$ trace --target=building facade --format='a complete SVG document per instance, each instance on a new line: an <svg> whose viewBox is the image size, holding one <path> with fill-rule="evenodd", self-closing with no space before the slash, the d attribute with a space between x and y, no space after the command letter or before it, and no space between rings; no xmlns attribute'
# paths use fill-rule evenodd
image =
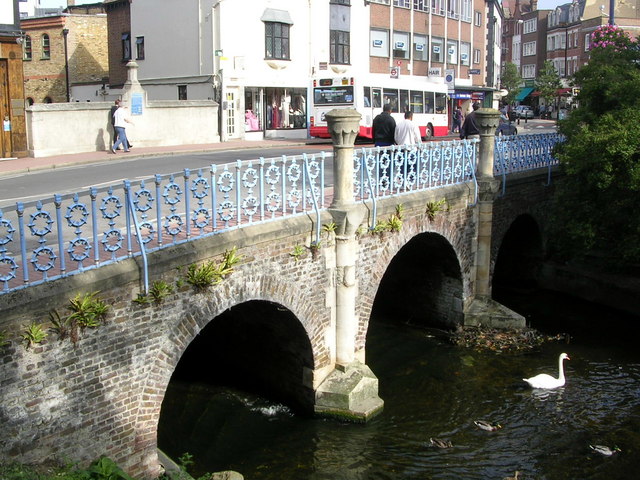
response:
<svg viewBox="0 0 640 480"><path fill-rule="evenodd" d="M20 23L19 4L18 0L6 0L0 3L0 119L2 126L0 133L0 158L21 157L27 154L26 124L25 119L24 84L22 61L22 47L23 37L20 30Z"/></svg>
<svg viewBox="0 0 640 480"><path fill-rule="evenodd" d="M23 51L26 99L29 104L38 103L54 103L72 101L104 101L109 74L108 61L107 18L101 6L97 13L83 14L68 13L23 19L21 25L24 35Z"/></svg>

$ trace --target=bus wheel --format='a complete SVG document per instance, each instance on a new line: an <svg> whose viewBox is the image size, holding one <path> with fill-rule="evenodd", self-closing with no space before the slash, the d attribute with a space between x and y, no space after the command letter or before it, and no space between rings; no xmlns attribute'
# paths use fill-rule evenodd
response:
<svg viewBox="0 0 640 480"><path fill-rule="evenodd" d="M428 140L432 138L433 136L433 128L431 124L428 124L425 130L424 140Z"/></svg>

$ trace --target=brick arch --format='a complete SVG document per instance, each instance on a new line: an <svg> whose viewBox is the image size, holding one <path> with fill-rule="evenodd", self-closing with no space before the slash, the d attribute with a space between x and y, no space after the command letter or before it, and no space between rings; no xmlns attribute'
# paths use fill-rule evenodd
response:
<svg viewBox="0 0 640 480"><path fill-rule="evenodd" d="M370 316L377 291L390 263L402 248L414 237L426 233L432 233L440 235L451 245L460 266L463 286L463 295L468 298L472 289L471 280L468 275L469 267L473 262L473 258L465 258L465 252L470 252L470 246L465 243L465 237L463 229L457 228L456 224L443 216L436 217L433 221L429 220L426 215L419 215L405 219L401 232L390 234L384 238L385 245L360 287L360 297L359 302L360 306L359 325L356 349L364 349Z"/></svg>
<svg viewBox="0 0 640 480"><path fill-rule="evenodd" d="M147 474L155 475L158 469L157 446L157 431L162 403L172 374L187 348L203 328L224 311L234 306L253 300L259 300L277 303L289 309L300 322L307 335L313 356L314 369L327 363L329 347L324 342L325 336L317 334L329 324L328 314L326 319L307 302L299 296L295 285L290 282L283 281L281 276L243 276L242 272L238 272L210 292L191 296L188 305L184 312L182 321L169 326L164 333L161 348L150 353L151 358L144 364L149 365L145 374L146 381L138 398L138 415L136 421L136 450L143 455L143 464Z"/></svg>

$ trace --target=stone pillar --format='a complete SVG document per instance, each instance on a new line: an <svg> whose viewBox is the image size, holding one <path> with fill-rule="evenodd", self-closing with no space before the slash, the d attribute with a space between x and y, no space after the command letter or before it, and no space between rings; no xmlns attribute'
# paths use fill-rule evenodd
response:
<svg viewBox="0 0 640 480"><path fill-rule="evenodd" d="M354 200L353 169L353 156L354 144L359 128L360 114L352 109L336 109L327 113L326 118L333 142L334 152L333 168L334 176L334 195L329 210L337 227L336 231L335 300L335 355L336 363L335 368L316 390L316 401L315 410L318 414L364 421L382 410L383 402L378 396L378 380L368 367L356 359L356 339L358 332L358 319L356 315L356 301L358 290L356 278L357 243L355 233L365 215L365 207Z"/></svg>
<svg viewBox="0 0 640 480"><path fill-rule="evenodd" d="M490 277L491 267L491 247L493 212L493 204L499 189L500 182L494 178L493 170L494 166L494 157L495 131L499 123L500 112L494 109L483 108L476 111L476 120L480 130L480 143L477 173L478 187L478 203L476 208L477 220L477 234L475 268L475 297L465 314L465 325L476 325L481 324L487 326L511 328L525 326L525 318L491 299Z"/></svg>

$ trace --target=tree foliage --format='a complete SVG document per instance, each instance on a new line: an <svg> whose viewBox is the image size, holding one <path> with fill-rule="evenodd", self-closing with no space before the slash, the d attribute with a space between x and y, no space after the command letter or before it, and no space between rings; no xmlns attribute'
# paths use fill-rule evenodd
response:
<svg viewBox="0 0 640 480"><path fill-rule="evenodd" d="M535 81L535 89L540 92L540 97L544 99L547 105L553 102L557 96L557 90L561 88L562 84L560 78L551 61L546 60L541 68Z"/></svg>
<svg viewBox="0 0 640 480"><path fill-rule="evenodd" d="M506 63L504 69L501 79L501 88L507 90L508 94L504 97L504 101L510 104L514 102L515 98L519 92L523 81L518 71L518 67L512 63Z"/></svg>
<svg viewBox="0 0 640 480"><path fill-rule="evenodd" d="M554 211L554 232L552 241L564 257L577 258L590 254L606 255L610 264L620 267L640 262L640 216L635 213L640 197L640 95L640 50L637 42L631 40L618 27L602 26L592 34L590 62L575 73L575 83L580 86L579 107L559 124L560 132L566 136L566 141L558 146L556 154L566 175L557 192Z"/></svg>

